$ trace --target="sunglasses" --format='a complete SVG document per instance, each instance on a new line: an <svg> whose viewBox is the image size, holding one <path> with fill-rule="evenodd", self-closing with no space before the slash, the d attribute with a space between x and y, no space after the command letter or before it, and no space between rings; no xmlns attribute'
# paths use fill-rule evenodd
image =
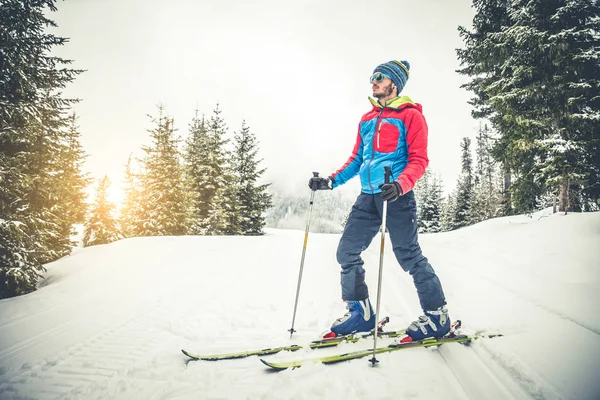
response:
<svg viewBox="0 0 600 400"><path fill-rule="evenodd" d="M376 82L378 83L382 82L384 78L392 79L391 78L389 75L379 72L374 74L370 77L370 83Z"/></svg>

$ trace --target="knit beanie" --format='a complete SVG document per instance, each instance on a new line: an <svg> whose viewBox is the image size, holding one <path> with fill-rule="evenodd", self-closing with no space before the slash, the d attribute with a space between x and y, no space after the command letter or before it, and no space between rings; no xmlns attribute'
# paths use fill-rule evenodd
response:
<svg viewBox="0 0 600 400"><path fill-rule="evenodd" d="M398 89L398 96L407 82L409 76L410 64L406 61L401 61L393 60L388 62L381 64L374 69L373 73L380 72L389 76Z"/></svg>

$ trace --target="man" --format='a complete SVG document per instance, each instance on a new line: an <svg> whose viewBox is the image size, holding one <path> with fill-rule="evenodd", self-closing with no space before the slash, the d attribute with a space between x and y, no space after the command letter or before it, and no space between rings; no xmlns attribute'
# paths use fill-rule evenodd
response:
<svg viewBox="0 0 600 400"><path fill-rule="evenodd" d="M376 100L370 98L372 109L361 118L354 148L351 155L345 164L328 178L314 177L309 180L309 187L313 190L330 190L345 183L358 174L361 181L361 192L351 210L337 250L337 259L341 266L342 299L346 302L347 313L332 324L331 331L338 336L356 332L367 332L375 328L375 314L369 298L361 254L369 245L381 227L383 202L388 200L387 215L387 227L395 255L402 268L412 275L424 314L408 326L407 333L413 340L444 336L450 330L450 320L441 283L418 244L416 207L413 188L417 180L422 177L428 164L427 149L427 128L421 105L414 103L406 96L398 97L409 77L410 66L408 62L395 60L377 66L371 77L373 96ZM386 166L392 169L392 182L384 184L384 170Z"/></svg>

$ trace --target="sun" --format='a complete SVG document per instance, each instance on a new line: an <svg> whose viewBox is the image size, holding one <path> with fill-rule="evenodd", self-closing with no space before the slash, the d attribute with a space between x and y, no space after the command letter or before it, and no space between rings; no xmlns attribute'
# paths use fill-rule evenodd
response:
<svg viewBox="0 0 600 400"><path fill-rule="evenodd" d="M124 202L125 198L125 194L123 188L118 185L114 183L112 183L107 191L107 198L109 202L113 204L118 208L120 208Z"/></svg>

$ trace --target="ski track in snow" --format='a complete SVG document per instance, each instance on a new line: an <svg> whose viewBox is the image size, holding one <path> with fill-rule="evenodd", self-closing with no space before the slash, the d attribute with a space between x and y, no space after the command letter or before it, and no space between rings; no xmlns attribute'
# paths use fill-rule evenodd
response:
<svg viewBox="0 0 600 400"><path fill-rule="evenodd" d="M570 322L595 334L600 336L600 330L597 329L587 324L583 321L573 318L557 310L542 304L530 296L528 296L513 289L478 272L472 268L465 267L452 263L448 263L448 265L454 268L459 268L463 269L470 274L478 276L481 279L485 280L494 285L496 285L502 289L542 309L547 312L554 314L560 318Z"/></svg>
<svg viewBox="0 0 600 400"><path fill-rule="evenodd" d="M422 352L430 352L441 358L451 374L455 377L459 387L454 387L455 396L446 396L449 398L481 400L502 398L511 399L527 399L532 398L521 390L520 385L511 378L507 376L505 372L497 366L491 358L482 357L482 355L473 351L482 341L495 339L482 339L469 345L449 344L434 348L417 349ZM400 304L405 315L409 315L412 309L404 299L402 293L415 293L416 298L416 290L409 274L405 273L394 260L387 258L388 270L383 273L390 273L392 281L400 283L400 286L395 288L389 297L393 298L390 304ZM480 373L474 378L472 374L472 369L477 369ZM464 321L468 332L468 321Z"/></svg>
<svg viewBox="0 0 600 400"><path fill-rule="evenodd" d="M85 388L101 382L107 378L115 377L127 371L129 366L135 363L136 359L143 357L148 349L152 349L157 342L148 342L147 327L152 325L153 319L158 318L155 311L150 311L144 315L128 318L121 322L107 328L92 336L77 343L58 353L45 358L41 364L33 365L24 364L26 368L6 373L0 377L2 381L10 383L1 385L0 395L1 399L20 398L17 393L24 392L28 395L22 398L46 399L55 399L86 398ZM17 351L25 349L38 341L46 342L52 346L52 339L79 321L73 321L49 332L44 336L31 338L17 347ZM103 365L90 364L89 360L104 359Z"/></svg>

